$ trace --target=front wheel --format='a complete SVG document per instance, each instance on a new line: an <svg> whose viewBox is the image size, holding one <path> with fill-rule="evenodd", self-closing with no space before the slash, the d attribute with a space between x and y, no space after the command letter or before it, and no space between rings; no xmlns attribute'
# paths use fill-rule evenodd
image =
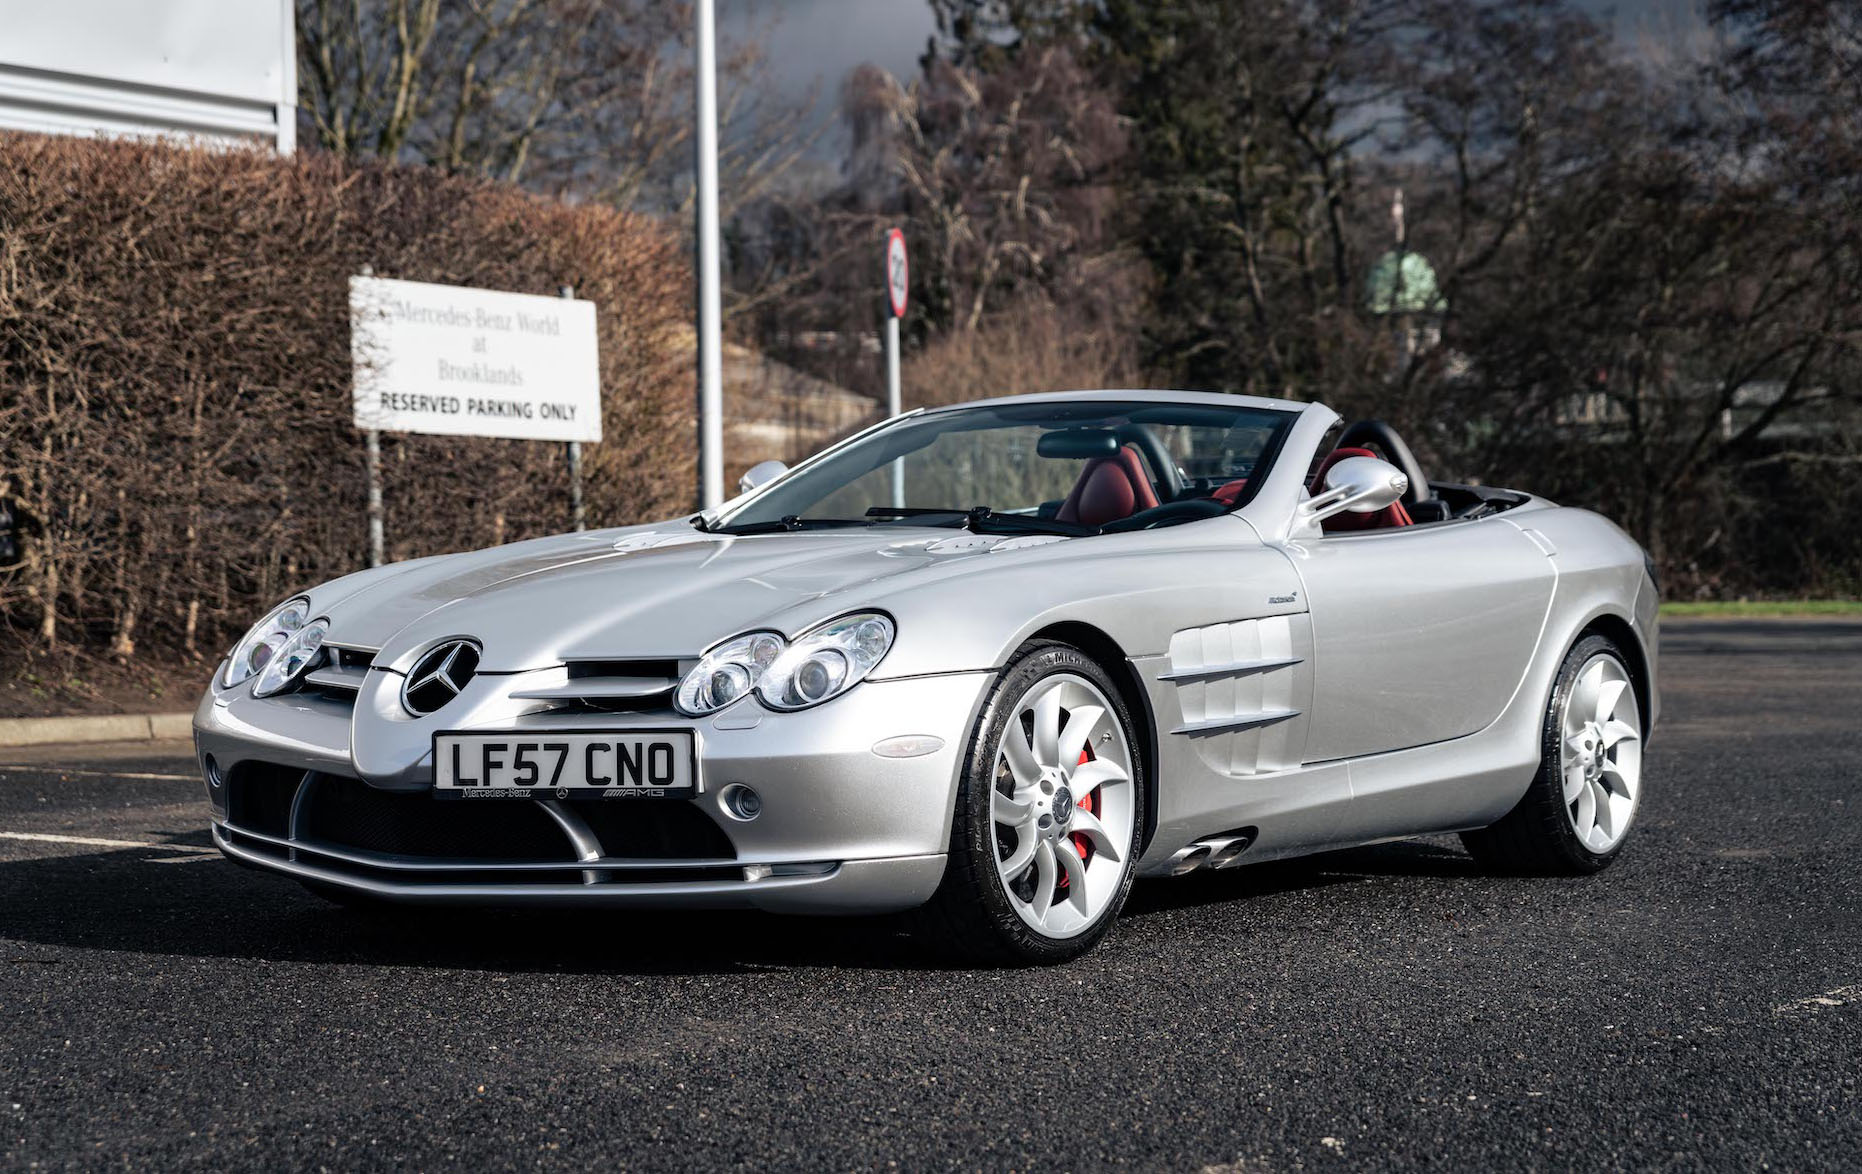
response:
<svg viewBox="0 0 1862 1174"><path fill-rule="evenodd" d="M1563 875L1589 875L1607 866L1621 852L1641 797L1643 724L1634 683L1620 649L1606 637L1592 636L1578 642L1562 665L1543 721L1541 766L1525 796L1501 821L1487 828L1462 834L1464 844L1477 861L1495 871Z"/></svg>
<svg viewBox="0 0 1862 1174"><path fill-rule="evenodd" d="M1139 851L1145 780L1129 713L1105 668L1075 648L1040 642L1021 649L995 687L978 721L957 796L947 872L921 919L921 931L975 959L1011 963L1056 963L1084 954L1108 931L1129 892Z"/></svg>

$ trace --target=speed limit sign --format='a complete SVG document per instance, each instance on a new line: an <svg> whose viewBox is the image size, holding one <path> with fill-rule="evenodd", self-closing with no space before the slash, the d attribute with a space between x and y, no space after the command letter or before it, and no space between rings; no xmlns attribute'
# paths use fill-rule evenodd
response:
<svg viewBox="0 0 1862 1174"><path fill-rule="evenodd" d="M894 318L902 319L906 316L909 288L909 268L905 236L901 229L893 228L888 232L886 248L886 259L888 291L891 312Z"/></svg>

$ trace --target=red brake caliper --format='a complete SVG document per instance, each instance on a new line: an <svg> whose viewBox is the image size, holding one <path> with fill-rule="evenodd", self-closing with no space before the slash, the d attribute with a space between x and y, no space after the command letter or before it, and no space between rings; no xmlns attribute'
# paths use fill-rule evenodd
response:
<svg viewBox="0 0 1862 1174"><path fill-rule="evenodd" d="M1073 833L1071 837L1072 842L1083 862L1089 861L1093 850L1090 840L1082 833ZM1085 812L1096 815L1096 791L1075 798L1076 805ZM1077 765L1084 765L1092 760L1091 748L1083 748ZM1068 877L1063 872L1058 888L1065 889L1068 884Z"/></svg>

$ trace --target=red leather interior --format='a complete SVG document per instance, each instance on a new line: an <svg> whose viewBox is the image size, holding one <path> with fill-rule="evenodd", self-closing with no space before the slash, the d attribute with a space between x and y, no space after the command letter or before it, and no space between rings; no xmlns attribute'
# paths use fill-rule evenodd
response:
<svg viewBox="0 0 1862 1174"><path fill-rule="evenodd" d="M1325 519L1321 524L1323 532L1347 532L1408 526L1414 524L1402 503L1398 501L1381 510L1367 513L1342 512ZM1367 449L1351 447L1335 449L1322 460L1309 485L1309 491L1315 495L1323 491L1326 476L1337 463L1351 457L1376 457L1375 453Z"/></svg>
<svg viewBox="0 0 1862 1174"><path fill-rule="evenodd" d="M1215 490L1211 497L1215 500L1231 506L1237 502L1246 489L1248 481L1245 477L1228 483Z"/></svg>
<svg viewBox="0 0 1862 1174"><path fill-rule="evenodd" d="M1138 452L1130 445L1121 448L1115 456L1090 458L1082 469L1074 487L1056 515L1057 520L1098 526L1122 519L1159 504L1155 492L1146 475Z"/></svg>

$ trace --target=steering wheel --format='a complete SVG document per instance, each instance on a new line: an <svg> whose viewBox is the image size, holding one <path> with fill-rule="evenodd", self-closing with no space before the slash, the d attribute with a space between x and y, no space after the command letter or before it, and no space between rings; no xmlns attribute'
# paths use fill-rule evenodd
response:
<svg viewBox="0 0 1862 1174"><path fill-rule="evenodd" d="M1408 506L1417 505L1432 496L1429 482L1420 465L1407 445L1391 426L1380 420L1360 420L1347 427L1336 443L1335 448L1364 447L1375 446L1385 453L1387 458L1403 472L1409 481L1409 486L1401 500Z"/></svg>
<svg viewBox="0 0 1862 1174"><path fill-rule="evenodd" d="M1158 480L1154 483L1160 502L1171 502L1181 496L1184 487L1179 469L1168 449L1148 426L1127 424L1115 430L1121 444L1132 444L1141 451L1152 469L1158 474Z"/></svg>

